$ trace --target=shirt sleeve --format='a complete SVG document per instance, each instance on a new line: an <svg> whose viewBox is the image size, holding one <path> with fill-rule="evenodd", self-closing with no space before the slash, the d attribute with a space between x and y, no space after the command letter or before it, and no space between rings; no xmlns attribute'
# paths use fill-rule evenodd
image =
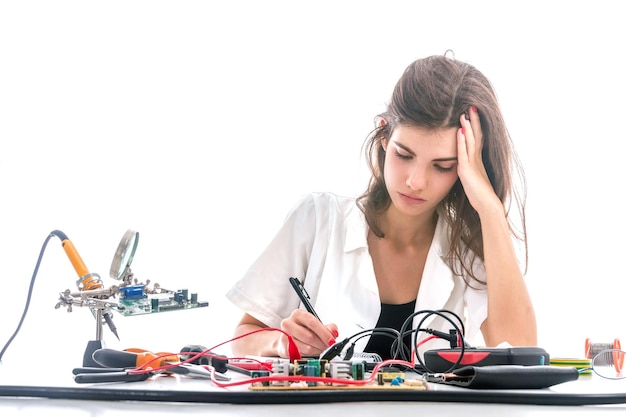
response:
<svg viewBox="0 0 626 417"><path fill-rule="evenodd" d="M282 226L266 248L252 265L244 276L226 293L226 297L234 304L244 311L270 327L280 327L280 322L299 306L300 300L292 289L288 279L293 276L302 279L307 270L308 264L315 238L316 222L316 213L313 195L306 195L289 212Z"/></svg>

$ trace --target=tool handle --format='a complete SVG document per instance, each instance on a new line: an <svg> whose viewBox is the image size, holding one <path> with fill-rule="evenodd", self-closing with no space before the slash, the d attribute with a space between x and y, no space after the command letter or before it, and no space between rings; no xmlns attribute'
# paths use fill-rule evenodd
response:
<svg viewBox="0 0 626 417"><path fill-rule="evenodd" d="M73 369L72 373L75 375L89 373L103 373L120 372L124 372L127 370L124 368L117 368L89 367L78 367Z"/></svg>
<svg viewBox="0 0 626 417"><path fill-rule="evenodd" d="M97 349L93 354L93 360L104 367L115 368L135 368L139 366L138 359L139 359L138 354L125 351L121 351L107 348Z"/></svg>
<svg viewBox="0 0 626 417"><path fill-rule="evenodd" d="M88 373L75 375L74 380L77 383L93 383L116 382L131 382L144 381L153 375L152 373L141 373L133 374L126 371L122 372L94 373Z"/></svg>

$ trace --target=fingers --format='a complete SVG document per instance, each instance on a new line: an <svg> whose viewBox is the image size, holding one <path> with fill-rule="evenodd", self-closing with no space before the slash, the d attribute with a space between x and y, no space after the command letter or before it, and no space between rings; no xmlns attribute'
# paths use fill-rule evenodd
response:
<svg viewBox="0 0 626 417"><path fill-rule="evenodd" d="M458 166L457 172L464 189L466 195L473 208L480 213L485 207L489 207L494 193L484 166L482 155L483 139L483 134L478 111L475 106L471 106L468 111L460 116L460 121L461 127L458 131L457 136Z"/></svg>
<svg viewBox="0 0 626 417"><path fill-rule="evenodd" d="M333 323L325 325L332 334L334 338L337 338L339 335L338 329L336 325Z"/></svg>
<svg viewBox="0 0 626 417"><path fill-rule="evenodd" d="M478 110L475 106L471 106L469 112L471 127L475 137L477 140L477 145L482 139L482 128L479 115Z"/></svg>
<svg viewBox="0 0 626 417"><path fill-rule="evenodd" d="M335 339L338 335L337 328L334 324L325 325L319 321L316 317L309 313L299 309L293 312L289 318L285 319L281 322L281 329L290 334L300 349L301 355L318 355L329 346L335 343Z"/></svg>
<svg viewBox="0 0 626 417"><path fill-rule="evenodd" d="M461 128L461 132L464 137L467 154L470 158L474 156L480 158L482 147L482 128L480 122L480 118L476 106L470 106L467 112L460 116Z"/></svg>

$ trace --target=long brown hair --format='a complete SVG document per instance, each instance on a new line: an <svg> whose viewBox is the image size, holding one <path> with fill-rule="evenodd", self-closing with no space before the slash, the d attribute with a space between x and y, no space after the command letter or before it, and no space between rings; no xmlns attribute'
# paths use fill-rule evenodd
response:
<svg viewBox="0 0 626 417"><path fill-rule="evenodd" d="M507 219L512 234L523 243L526 262L528 257L525 218L526 184L523 170L519 162L503 118L495 92L489 80L472 65L444 56L430 56L413 62L406 69L396 85L386 111L375 118L379 121L382 117L386 123L377 123L377 127L369 134L363 145L366 160L372 174L367 190L356 200L373 233L380 237L385 236L379 225L380 215L385 212L391 203L384 179L385 152L382 145L383 140L388 139L398 124L435 129L459 128L460 124L459 117L473 105L478 108L483 136L482 158L490 181L496 194L505 207ZM457 181L439 206L438 214L446 218L450 227L450 251L447 255L449 260L459 260L450 263L455 274L476 278L472 268L477 257L484 262L483 241L479 216L469 202L460 181ZM520 224L515 228L510 216L511 208L515 208L520 216ZM463 271L458 270L459 264Z"/></svg>

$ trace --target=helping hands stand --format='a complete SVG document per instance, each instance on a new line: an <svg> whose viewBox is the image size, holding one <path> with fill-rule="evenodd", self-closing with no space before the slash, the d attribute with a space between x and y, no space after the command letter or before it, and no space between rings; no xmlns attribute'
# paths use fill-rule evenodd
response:
<svg viewBox="0 0 626 417"><path fill-rule="evenodd" d="M97 350L105 347L103 336L103 325L106 321L112 332L118 337L115 326L110 318L111 314L108 303L104 300L93 298L84 298L84 294L89 291L85 291L80 293L71 293L68 289L60 294L59 301L54 308L59 308L66 305L68 312L72 312L72 307L77 306L81 307L88 306L92 312L96 320L96 334L94 340L89 340L83 355L83 367L103 367L93 359L93 353ZM117 286L113 286L104 292L108 293L115 293L119 290ZM101 294L104 290L95 290ZM75 298L77 295L78 299Z"/></svg>
<svg viewBox="0 0 626 417"><path fill-rule="evenodd" d="M105 347L102 334L103 324L102 326L103 314L103 309L96 309L96 336L95 340L89 340L83 355L82 367L103 367L99 364L93 359L93 353L96 351Z"/></svg>
<svg viewBox="0 0 626 417"><path fill-rule="evenodd" d="M180 310L191 308L207 307L209 302L199 301L196 293L189 294L187 289L173 291L162 288L156 282L149 288L150 280L146 280L146 284L138 282L130 268L138 243L139 233L129 229L122 238L114 255L110 270L110 277L121 283L105 288L103 282L98 274L89 272L86 266L65 234L59 231L52 232L62 238L65 250L79 276L77 283L78 291L72 292L68 289L61 293L55 309L65 305L70 313L73 306L84 307L89 307L96 320L96 339L88 341L83 358L83 367L103 367L94 360L92 355L95 351L104 347L103 336L103 323L106 323L114 335L119 339L112 317L112 312L116 311L124 316ZM121 303L111 300L119 296Z"/></svg>

